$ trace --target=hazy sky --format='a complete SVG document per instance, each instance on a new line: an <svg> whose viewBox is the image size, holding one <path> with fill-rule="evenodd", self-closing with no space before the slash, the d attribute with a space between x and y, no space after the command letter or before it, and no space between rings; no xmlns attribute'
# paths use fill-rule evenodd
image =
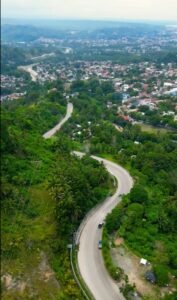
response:
<svg viewBox="0 0 177 300"><path fill-rule="evenodd" d="M170 20L177 20L177 0L2 0L1 9L2 7L2 16L5 17L32 18L43 18L82 19L123 19Z"/></svg>

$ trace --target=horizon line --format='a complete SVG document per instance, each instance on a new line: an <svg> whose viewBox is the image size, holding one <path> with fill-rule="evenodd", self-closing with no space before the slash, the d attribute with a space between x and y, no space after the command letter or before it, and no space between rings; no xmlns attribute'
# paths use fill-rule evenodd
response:
<svg viewBox="0 0 177 300"><path fill-rule="evenodd" d="M177 25L177 20L169 19L144 19L124 18L117 19L105 18L92 18L94 19L88 18L73 18L65 17L67 18L57 17L54 18L46 17L8 17L1 16L1 21L7 19L5 20L28 21L33 21L31 20L40 21L87 21L91 22L95 21L102 22L157 22L155 23L164 22L175 22Z"/></svg>

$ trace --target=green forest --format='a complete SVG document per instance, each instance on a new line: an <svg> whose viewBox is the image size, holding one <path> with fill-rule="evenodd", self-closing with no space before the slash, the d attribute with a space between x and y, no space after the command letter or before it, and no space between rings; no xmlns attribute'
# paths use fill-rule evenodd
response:
<svg viewBox="0 0 177 300"><path fill-rule="evenodd" d="M110 99L115 103L121 102L121 96L114 92L111 82L102 82L92 79L86 83L81 81L76 81L71 85L70 92L76 93L72 100L74 107L74 112L72 117L59 133L51 139L46 140L41 136L59 121L66 113L66 101L63 96L64 88L63 83L59 80L53 83L45 83L42 87L36 83L31 83L25 97L16 101L3 103L1 112L2 194L2 270L4 274L10 273L11 279L15 278L16 288L13 295L2 286L2 294L5 299L32 299L29 297L48 299L52 295L56 299L84 299L81 294L72 276L67 245L72 243L74 234L85 214L98 203L105 199L112 188L112 181L103 165L87 156L81 159L71 154L73 150L81 150L90 154L94 154L114 161L128 169L134 179L134 186L128 195L124 196L122 202L108 216L106 220L106 230L109 235L118 235L123 237L128 247L138 255L147 258L152 264L157 276L159 286L167 285L172 275L176 279L177 259L177 146L177 136L175 131L159 134L141 131L140 126L129 124L125 122L120 123L114 110L107 110L106 103ZM41 261L48 261L60 285L53 284L44 286L44 280L37 278L33 270L38 270L41 265ZM23 278L30 278L21 294L18 284ZM112 124L116 122L123 127L123 131L119 132Z"/></svg>
<svg viewBox="0 0 177 300"><path fill-rule="evenodd" d="M30 299L35 297L45 299L52 297L56 299L83 299L71 273L67 244L72 243L73 233L78 227L85 214L94 206L105 198L111 189L112 182L103 165L86 156L82 160L70 154L74 144L62 132L50 140L45 140L41 135L58 122L66 114L66 103L61 94L63 85L59 82L54 84L60 92L49 92L53 87L50 83L42 87L34 84L27 95L23 99L2 105L1 120L2 188L1 192L2 200L2 274L8 274L15 287L13 292L7 290L2 286L3 299ZM46 284L37 274L41 269L40 265L49 262L59 282L59 288L54 281ZM24 283L23 293L20 291L20 284L23 279Z"/></svg>

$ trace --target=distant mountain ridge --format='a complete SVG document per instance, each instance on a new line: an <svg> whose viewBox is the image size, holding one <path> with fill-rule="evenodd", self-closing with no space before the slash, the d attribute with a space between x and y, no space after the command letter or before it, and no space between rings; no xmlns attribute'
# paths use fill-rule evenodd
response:
<svg viewBox="0 0 177 300"><path fill-rule="evenodd" d="M115 39L120 38L124 36L133 36L148 34L156 34L161 28L161 26L146 24L113 22L95 21L91 22L91 21L54 21L50 22L36 23L27 25L23 24L4 24L2 21L1 36L3 42L30 42L38 39L41 37L49 38L66 39L70 38L73 39L73 33L75 36L75 38L90 39L98 39L102 38L109 39Z"/></svg>
<svg viewBox="0 0 177 300"><path fill-rule="evenodd" d="M37 39L42 36L54 38L59 38L61 35L58 31L49 29L47 28L42 28L36 27L32 25L19 25L3 24L1 28L1 35L2 41L12 42L10 41L18 42L28 42L33 41Z"/></svg>

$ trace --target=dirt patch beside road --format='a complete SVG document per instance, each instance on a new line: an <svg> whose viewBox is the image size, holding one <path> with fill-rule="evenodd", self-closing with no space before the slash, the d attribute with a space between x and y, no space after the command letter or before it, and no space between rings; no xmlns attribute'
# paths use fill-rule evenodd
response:
<svg viewBox="0 0 177 300"><path fill-rule="evenodd" d="M141 266L139 262L140 262L140 258L139 258L131 253L125 248L123 244L118 243L120 245L115 248L111 248L111 255L115 264L124 270L125 274L129 277L129 281L132 285L135 284L138 292L143 296L147 295L151 297L150 299L156 299L156 300L160 299L160 295L161 295L160 289L156 286L148 282L144 279L144 273L149 269L151 269L151 266ZM116 243L117 245L117 240L116 239Z"/></svg>

